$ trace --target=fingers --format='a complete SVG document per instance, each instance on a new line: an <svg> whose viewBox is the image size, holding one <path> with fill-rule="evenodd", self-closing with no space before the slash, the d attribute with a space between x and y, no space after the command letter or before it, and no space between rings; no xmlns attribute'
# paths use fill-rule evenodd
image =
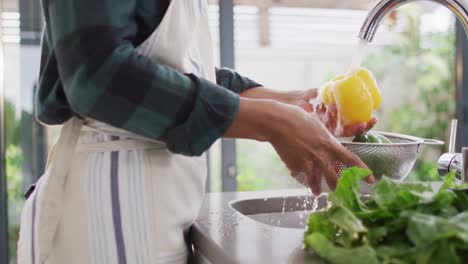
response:
<svg viewBox="0 0 468 264"><path fill-rule="evenodd" d="M364 134L373 128L376 124L378 120L374 117L367 123L359 123L345 126L343 130L343 136L348 137L350 137Z"/></svg>
<svg viewBox="0 0 468 264"><path fill-rule="evenodd" d="M344 165L348 167L360 167L365 169L369 169L357 156L347 150L346 148L340 146L333 149L335 150L329 152L335 154L326 159L320 160L314 159L318 162L318 166L314 166L312 162L306 160L302 161L300 166L293 171L291 171L291 175L300 183L309 187L312 193L317 196L321 194L322 190L321 186L323 177L330 190L336 189L339 178L340 167ZM371 184L375 183L375 179L373 175L369 175L366 179L367 183Z"/></svg>
<svg viewBox="0 0 468 264"><path fill-rule="evenodd" d="M309 101L317 97L318 95L318 89L313 88L315 89L310 89L305 92L304 96L304 100L308 102Z"/></svg>
<svg viewBox="0 0 468 264"><path fill-rule="evenodd" d="M322 117L326 115L327 109L327 107L323 104L318 104L314 106L314 110L313 111L319 119L322 119ZM322 121L323 124L323 119Z"/></svg>
<svg viewBox="0 0 468 264"><path fill-rule="evenodd" d="M342 133L342 136L347 137L352 137L358 135L364 134L368 125L369 124L363 123L356 123L358 124L348 125L344 126Z"/></svg>
<svg viewBox="0 0 468 264"><path fill-rule="evenodd" d="M305 168L305 172L307 179L307 185L311 190L314 195L320 195L321 191L321 179L320 175L316 173L316 169L314 168L314 164L311 162L307 162Z"/></svg>
<svg viewBox="0 0 468 264"><path fill-rule="evenodd" d="M297 181L302 184L309 187L313 194L317 196L321 194L321 185L322 177L319 172L319 170L315 169L312 162L304 160L301 166L290 172L291 176Z"/></svg>
<svg viewBox="0 0 468 264"><path fill-rule="evenodd" d="M322 167L322 171L323 173L327 184L330 189L333 190L335 189L338 181L338 175L335 171L331 162L327 164L326 164Z"/></svg>
<svg viewBox="0 0 468 264"><path fill-rule="evenodd" d="M378 121L378 119L374 117L367 123L367 126L365 130L366 130L366 132L370 130L375 126Z"/></svg>
<svg viewBox="0 0 468 264"><path fill-rule="evenodd" d="M290 174L296 181L302 185L307 186L307 174L303 172L291 172Z"/></svg>
<svg viewBox="0 0 468 264"><path fill-rule="evenodd" d="M366 182L369 184L374 184L376 180L375 179L375 178L372 174L370 175L366 178Z"/></svg>
<svg viewBox="0 0 468 264"><path fill-rule="evenodd" d="M319 196L321 193L321 187L322 177L319 170L315 170L310 174L308 175L307 179L307 183L312 192L315 196Z"/></svg>
<svg viewBox="0 0 468 264"><path fill-rule="evenodd" d="M308 103L308 101L300 101L299 103L299 107L303 108L306 112L311 113L314 111L314 108L312 104Z"/></svg>
<svg viewBox="0 0 468 264"><path fill-rule="evenodd" d="M313 172L313 165L311 161L304 159L300 160L293 165L295 167L290 167L290 174L295 180L304 185L309 185L307 180L309 173L310 175L312 170Z"/></svg>
<svg viewBox="0 0 468 264"><path fill-rule="evenodd" d="M342 136L346 137L350 137L364 134L373 128L376 124L378 120L374 117L367 123L359 123L351 125L346 125L343 130L343 134Z"/></svg>
<svg viewBox="0 0 468 264"><path fill-rule="evenodd" d="M321 185L322 177L319 172L315 167L314 169L314 165L311 161L305 160L302 163L301 167L296 170L302 171L300 173L296 173L296 174L292 176L299 182L309 187L313 194L317 196L321 194Z"/></svg>
<svg viewBox="0 0 468 264"><path fill-rule="evenodd" d="M364 134L373 128L376 124L378 120L373 116L369 122L365 123L364 122L350 125L344 125L342 130L338 131L338 125L339 119L337 106L335 103L331 103L327 105L322 104L317 106L313 110L325 126L333 135L338 136L347 137L351 137Z"/></svg>
<svg viewBox="0 0 468 264"><path fill-rule="evenodd" d="M333 134L336 134L337 131L336 130L338 123L338 113L336 104L333 103L329 105L326 112L327 119L323 121L325 121L325 125L329 131Z"/></svg>

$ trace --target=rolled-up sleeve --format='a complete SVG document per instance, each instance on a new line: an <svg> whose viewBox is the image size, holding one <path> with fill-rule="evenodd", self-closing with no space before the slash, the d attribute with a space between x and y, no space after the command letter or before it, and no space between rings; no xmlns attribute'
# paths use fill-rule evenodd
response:
<svg viewBox="0 0 468 264"><path fill-rule="evenodd" d="M152 62L150 59L137 53L133 44L129 41L136 33L136 22L133 14L137 0L116 1L110 0L68 0L64 1L44 1L44 8L52 53L42 74L43 80L47 79L48 72L56 68L59 76L60 85L54 84L55 89L63 89L63 93L73 113L92 118L146 137L163 141L172 152L192 156L200 155L212 145L218 138L222 137L235 119L239 109L239 96L234 92L246 88L245 80L230 77L222 78L231 90L194 75L181 73L170 67ZM39 90L39 99L46 98L48 89Z"/></svg>
<svg viewBox="0 0 468 264"><path fill-rule="evenodd" d="M216 68L216 74L217 84L226 88L233 92L238 94L246 90L256 87L262 86L262 85L248 78L243 76L236 72L228 68Z"/></svg>

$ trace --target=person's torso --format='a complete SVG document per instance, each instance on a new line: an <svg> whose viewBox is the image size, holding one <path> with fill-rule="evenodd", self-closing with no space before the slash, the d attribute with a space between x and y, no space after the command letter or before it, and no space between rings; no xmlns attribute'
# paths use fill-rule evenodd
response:
<svg viewBox="0 0 468 264"><path fill-rule="evenodd" d="M36 88L35 107L38 119L42 122L49 125L55 125L62 124L74 115L63 90L63 85L58 70L54 48L51 47L52 37L51 29L47 20L47 13L45 13L46 23L44 27L41 51L41 58L39 78ZM132 12L132 17L128 23L124 27L119 30L119 38L130 41L135 48L142 43L157 29L164 17L171 1L172 0L137 0ZM42 0L43 10L48 10L49 1Z"/></svg>
<svg viewBox="0 0 468 264"><path fill-rule="evenodd" d="M135 35L131 40L134 46L138 46L149 37L158 26L161 22L169 6L171 0L139 0L136 7L135 12L135 16L136 30Z"/></svg>

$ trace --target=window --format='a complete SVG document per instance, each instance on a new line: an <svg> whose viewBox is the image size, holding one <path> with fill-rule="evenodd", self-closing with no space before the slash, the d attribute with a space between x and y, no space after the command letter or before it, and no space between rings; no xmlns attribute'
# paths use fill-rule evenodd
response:
<svg viewBox="0 0 468 264"><path fill-rule="evenodd" d="M375 129L446 140L449 121L454 115L454 50L454 16L444 7L431 3L416 3L402 7L390 15L379 29L374 42L367 46L362 65L373 71L377 78L384 98L384 104L377 114L380 121ZM235 57L237 70L270 88L286 91L319 87L333 75L346 72L349 68L357 46L357 36L372 1L330 1L324 6L317 2L312 2L301 7L293 3L288 6L287 1L266 6L255 5L254 1L241 1L251 5L238 5L235 9ZM270 145L246 140L237 140L238 190L249 190L297 188L298 184L288 176L288 172ZM443 152L444 148L425 148L423 157L416 167L414 175L430 174L433 179L437 176L436 163L439 154ZM443 113L435 112L427 98L431 92L437 99L433 103L441 108ZM424 116L428 116L434 123L424 122ZM445 99L441 99L443 93Z"/></svg>
<svg viewBox="0 0 468 264"><path fill-rule="evenodd" d="M33 111L33 101L34 87L38 73L40 54L39 42L41 29L43 24L38 1L3 0L2 20L3 32L2 36L3 42L4 66L4 81L5 135L6 171L8 202L8 230L10 263L16 263L16 249L18 234L21 209L23 204L23 193L31 183L35 182L44 169L47 149L46 144L46 131L35 119Z"/></svg>

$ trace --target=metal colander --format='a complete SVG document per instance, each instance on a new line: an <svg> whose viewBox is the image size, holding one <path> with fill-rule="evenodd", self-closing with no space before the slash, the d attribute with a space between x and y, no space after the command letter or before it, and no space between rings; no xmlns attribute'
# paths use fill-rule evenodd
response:
<svg viewBox="0 0 468 264"><path fill-rule="evenodd" d="M443 145L444 142L437 140L426 139L400 134L384 132L373 132L373 133L382 135L388 138L392 143L365 143L351 142L351 139L342 139L341 141L342 145L355 154L372 170L374 175L377 179L382 177L384 175L390 178L402 180L407 177L414 165L421 145ZM346 165L342 164L339 164L339 172L346 169Z"/></svg>

